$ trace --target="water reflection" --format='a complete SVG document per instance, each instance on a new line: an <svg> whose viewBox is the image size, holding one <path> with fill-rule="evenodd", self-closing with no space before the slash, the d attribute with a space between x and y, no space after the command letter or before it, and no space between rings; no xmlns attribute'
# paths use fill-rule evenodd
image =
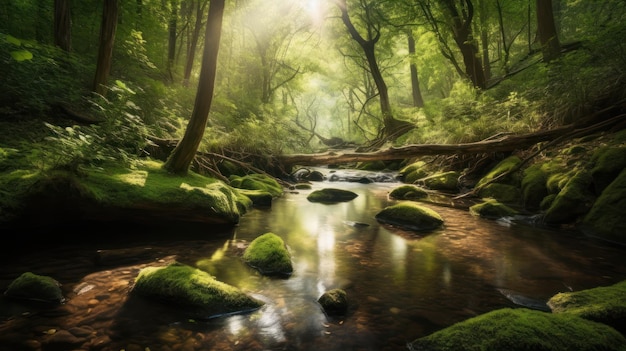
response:
<svg viewBox="0 0 626 351"><path fill-rule="evenodd" d="M28 329L1 306L0 336L22 332L25 339L42 337L33 333L43 326L68 329L74 326L88 326L113 350L134 349L238 350L404 350L409 341L470 317L499 308L516 306L511 298L524 297L541 302L558 292L612 284L626 278L623 260L624 249L593 241L574 233L556 232L523 226L510 221L505 225L475 217L462 210L427 205L441 214L446 221L441 229L425 234L413 233L377 223L374 217L381 209L393 203L386 194L398 184L382 183L315 183L313 189L287 194L275 200L270 209L255 209L246 214L230 236L221 239L187 240L161 241L114 248L107 254L112 266L93 266L93 247L50 248L45 252L23 254L20 263L0 267L2 288L19 272L28 270L57 277L69 293L75 288L80 294L70 294L65 316L34 316L28 319ZM201 321L188 321L171 311L126 304L126 297L133 278L141 267L157 263L163 264L175 260L194 265L266 302L262 308L251 313ZM294 272L288 279L264 277L241 261L241 254L250 241L267 231L282 236L292 255ZM316 301L322 293L333 288L343 288L348 294L350 307L347 316L336 318L326 316ZM350 190L359 194L353 201L329 205L306 201L309 192L326 186ZM140 257L141 261L127 261L128 257Z"/></svg>

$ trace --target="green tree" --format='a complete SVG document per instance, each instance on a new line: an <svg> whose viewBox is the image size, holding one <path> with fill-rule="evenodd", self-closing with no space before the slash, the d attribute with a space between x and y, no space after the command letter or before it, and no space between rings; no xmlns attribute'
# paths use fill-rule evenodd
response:
<svg viewBox="0 0 626 351"><path fill-rule="evenodd" d="M106 96L106 84L111 68L113 49L118 17L118 0L105 0L103 6L102 19L100 32L99 47L95 77L93 81L93 91L103 96Z"/></svg>
<svg viewBox="0 0 626 351"><path fill-rule="evenodd" d="M202 140L208 119L208 116L213 98L218 54L220 44L222 23L224 10L224 0L211 0L210 2L206 28L204 50L199 82L193 111L187 126L183 137L172 152L164 165L165 169L174 174L186 174Z"/></svg>
<svg viewBox="0 0 626 351"><path fill-rule="evenodd" d="M69 0L54 0L54 43L63 50L67 51L71 51L71 26L70 5Z"/></svg>

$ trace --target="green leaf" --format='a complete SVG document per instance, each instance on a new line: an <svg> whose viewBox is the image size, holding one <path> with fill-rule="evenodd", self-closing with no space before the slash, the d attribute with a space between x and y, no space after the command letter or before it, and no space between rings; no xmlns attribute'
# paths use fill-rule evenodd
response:
<svg viewBox="0 0 626 351"><path fill-rule="evenodd" d="M12 51L11 54L12 58L19 62L27 60L31 60L33 58L33 54L30 51L26 50L19 50L15 51Z"/></svg>
<svg viewBox="0 0 626 351"><path fill-rule="evenodd" d="M6 41L17 46L21 46L21 41L18 39L10 35L6 35Z"/></svg>

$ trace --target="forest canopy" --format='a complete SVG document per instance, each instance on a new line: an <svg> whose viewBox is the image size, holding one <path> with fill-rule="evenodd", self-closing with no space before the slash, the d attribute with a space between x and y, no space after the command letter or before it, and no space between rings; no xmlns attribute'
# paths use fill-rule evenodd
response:
<svg viewBox="0 0 626 351"><path fill-rule="evenodd" d="M626 64L626 5L622 0L598 1L553 0L549 1L424 0L412 1L358 0L242 0L225 2L211 107L199 151L234 157L251 154L270 155L311 152L330 147L343 146L465 143L483 140L502 133L526 133L571 123L624 97L624 68ZM63 115L85 122L98 121L98 128L51 129L60 140L98 139L116 147L115 157L137 155L147 152L148 140L180 140L193 111L207 34L210 2L206 0L133 1L115 0L88 2L64 0L45 2L30 0L7 0L0 3L0 76L3 82L0 97L0 119Z"/></svg>

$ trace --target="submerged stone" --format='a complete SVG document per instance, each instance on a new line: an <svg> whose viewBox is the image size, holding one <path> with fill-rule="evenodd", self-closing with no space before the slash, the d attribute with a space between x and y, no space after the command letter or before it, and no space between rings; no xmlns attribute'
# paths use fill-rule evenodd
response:
<svg viewBox="0 0 626 351"><path fill-rule="evenodd" d="M501 203L494 199L484 199L484 202L471 206L469 210L472 215L479 216L485 218L491 219L495 219L512 216L513 216L519 213L512 208Z"/></svg>
<svg viewBox="0 0 626 351"><path fill-rule="evenodd" d="M347 190L332 188L325 188L311 192L307 197L307 200L311 202L328 203L333 203L351 201L359 195Z"/></svg>
<svg viewBox="0 0 626 351"><path fill-rule="evenodd" d="M246 249L243 254L243 259L247 264L256 269L262 274L267 275L277 275L288 276L293 272L293 268L291 260L291 256L282 238L273 233L269 232L254 239Z"/></svg>
<svg viewBox="0 0 626 351"><path fill-rule="evenodd" d="M483 314L455 324L429 335L416 339L408 345L410 350L426 350L430 351L457 350L505 350L509 351L536 350L566 350L589 351L599 350L610 351L624 350L626 346L626 338L610 326L573 316L555 314L522 308L516 309L505 308Z"/></svg>
<svg viewBox="0 0 626 351"><path fill-rule="evenodd" d="M324 311L328 315L341 315L346 313L348 308L348 304L347 293L342 289L332 289L325 292L318 298L318 302Z"/></svg>
<svg viewBox="0 0 626 351"><path fill-rule="evenodd" d="M141 270L136 278L132 293L184 309L185 313L195 318L210 318L226 314L245 312L259 308L263 303L249 296L237 288L217 280L205 271L179 263L175 263L165 267L148 267Z"/></svg>
<svg viewBox="0 0 626 351"><path fill-rule="evenodd" d="M35 274L31 272L25 272L11 282L4 293L6 297L23 300L28 300L52 303L61 303L65 301L60 287L60 283L51 277Z"/></svg>
<svg viewBox="0 0 626 351"><path fill-rule="evenodd" d="M429 208L409 202L403 202L398 204L387 207L378 213L375 217L379 222L399 226L410 230L423 231L429 231L440 227L444 222L443 218L435 211Z"/></svg>

